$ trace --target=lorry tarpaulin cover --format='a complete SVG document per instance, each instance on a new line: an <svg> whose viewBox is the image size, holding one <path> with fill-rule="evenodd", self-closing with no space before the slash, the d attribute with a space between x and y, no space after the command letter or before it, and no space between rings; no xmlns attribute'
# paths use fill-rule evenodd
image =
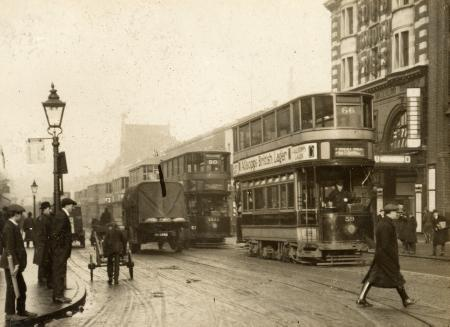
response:
<svg viewBox="0 0 450 327"><path fill-rule="evenodd" d="M160 182L144 182L128 189L127 193L124 198L123 205L124 209L127 210L132 209L132 211L138 210L139 221L142 223L148 218L161 218L165 217L172 218L178 218L182 217L187 219L185 207L184 192L182 184L175 182L166 182L166 197L163 197Z"/></svg>

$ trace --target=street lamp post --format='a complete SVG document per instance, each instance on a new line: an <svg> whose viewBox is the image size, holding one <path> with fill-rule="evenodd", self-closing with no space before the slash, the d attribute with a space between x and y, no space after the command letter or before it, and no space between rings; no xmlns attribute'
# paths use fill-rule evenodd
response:
<svg viewBox="0 0 450 327"><path fill-rule="evenodd" d="M33 195L33 218L36 219L36 195L38 187L38 186L34 180L31 186L31 188Z"/></svg>
<svg viewBox="0 0 450 327"><path fill-rule="evenodd" d="M56 90L52 82L51 87L50 94L47 101L43 102L42 103L47 120L48 124L48 132L52 137L53 154L54 162L54 168L53 172L54 176L54 190L53 194L54 202L54 212L60 209L60 175L58 167L58 154L59 140L58 136L63 132L61 126L66 103L60 100Z"/></svg>

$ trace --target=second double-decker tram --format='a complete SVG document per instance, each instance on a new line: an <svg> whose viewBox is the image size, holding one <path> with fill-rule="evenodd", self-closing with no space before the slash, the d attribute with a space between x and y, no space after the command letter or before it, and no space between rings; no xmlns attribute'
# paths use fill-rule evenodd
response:
<svg viewBox="0 0 450 327"><path fill-rule="evenodd" d="M242 236L249 246L249 254L268 258L320 264L337 264L361 262L361 251L367 249L366 240L374 237L369 189L373 160L374 131L372 127L372 95L351 92L347 93L324 93L301 97L239 123L233 130L235 151L233 170L238 200L242 208Z"/></svg>
<svg viewBox="0 0 450 327"><path fill-rule="evenodd" d="M230 163L230 152L208 151L198 151L196 152L186 152L174 157L168 158L163 158L162 164L163 174L167 180L180 182L183 184L187 210L191 226L191 242L195 245L215 245L223 243L226 237L230 236L231 221L229 209L230 205L230 186L231 182Z"/></svg>

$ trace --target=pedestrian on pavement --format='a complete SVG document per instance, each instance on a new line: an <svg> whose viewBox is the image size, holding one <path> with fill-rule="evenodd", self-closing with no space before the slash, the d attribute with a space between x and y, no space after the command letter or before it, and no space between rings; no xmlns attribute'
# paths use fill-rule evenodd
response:
<svg viewBox="0 0 450 327"><path fill-rule="evenodd" d="M423 224L422 228L424 235L425 239L425 243L427 244L431 243L432 239L433 230L433 226L432 219L433 219L432 215L427 208L424 208L423 215Z"/></svg>
<svg viewBox="0 0 450 327"><path fill-rule="evenodd" d="M374 258L370 268L363 280L363 287L356 303L360 306L367 307L372 306L366 299L367 294L372 286L383 288L395 288L400 296L404 307L414 304L416 301L408 296L404 287L405 281L400 271L398 250L398 246L395 227L393 221L398 219L398 206L391 204L387 204L384 208L385 216L378 224L376 231L376 246Z"/></svg>
<svg viewBox="0 0 450 327"><path fill-rule="evenodd" d="M25 235L25 239L24 240L26 243L26 247L29 248L30 243L33 239L32 231L33 227L33 222L32 213L30 212L28 212L28 214L23 223L23 230Z"/></svg>
<svg viewBox="0 0 450 327"><path fill-rule="evenodd" d="M69 218L72 209L76 202L69 198L65 198L61 200L61 211L57 211L54 216L51 234L52 262L52 277L53 297L53 301L57 303L70 303L72 300L64 296L65 285L65 281L67 270L67 262L71 255L72 243L72 239L71 226Z"/></svg>
<svg viewBox="0 0 450 327"><path fill-rule="evenodd" d="M124 235L118 227L116 223L110 223L107 230L103 245L104 254L107 258L107 266L108 282L111 286L114 277L114 284L118 284L119 273L120 269L120 257L126 253L126 239Z"/></svg>
<svg viewBox="0 0 450 327"><path fill-rule="evenodd" d="M408 220L407 215L403 208L403 204L399 204L398 207L398 219L394 222L396 229L398 239L401 241L402 245L402 253L406 253L408 252L408 248L406 239L407 229L407 224Z"/></svg>
<svg viewBox="0 0 450 327"><path fill-rule="evenodd" d="M50 235L50 231L49 227L51 227L49 222L51 218L51 206L49 202L45 201L40 204L40 215L36 219L34 223L33 233L34 239L34 245L35 249L34 253L33 262L34 264L38 265L38 283L41 285L46 284L50 284L48 267L49 253L50 241L49 243Z"/></svg>
<svg viewBox="0 0 450 327"><path fill-rule="evenodd" d="M416 228L417 230L417 222L414 216L410 215L405 225L405 237L406 249L408 254L415 254L416 250L417 236Z"/></svg>
<svg viewBox="0 0 450 327"><path fill-rule="evenodd" d="M7 321L12 320L20 320L36 316L36 314L26 311L26 284L22 274L26 267L27 263L27 254L24 246L24 242L21 234L19 224L23 217L24 208L16 204L11 204L8 208L9 220L5 222L3 230L3 252L0 261L0 267L4 269L5 273L6 285L5 310L5 318ZM13 284L13 278L17 281L19 296L16 297ZM13 270L10 269L10 260L12 261Z"/></svg>
<svg viewBox="0 0 450 327"><path fill-rule="evenodd" d="M442 257L445 253L445 244L448 240L448 226L445 217L439 214L438 210L434 209L432 213L433 217L432 221L433 227L433 251L432 255L436 257L436 250L438 245L442 246L440 254Z"/></svg>

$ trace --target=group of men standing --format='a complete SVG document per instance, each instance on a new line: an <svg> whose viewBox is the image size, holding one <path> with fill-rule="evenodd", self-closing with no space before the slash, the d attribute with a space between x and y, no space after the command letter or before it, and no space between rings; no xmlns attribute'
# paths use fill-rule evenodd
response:
<svg viewBox="0 0 450 327"><path fill-rule="evenodd" d="M41 285L47 282L47 287L53 288L53 302L58 303L71 303L70 299L64 296L66 284L67 261L70 257L72 245L72 234L69 216L76 202L68 198L61 200L61 209L52 214L50 202L41 202L40 209L41 213L34 223L33 228L35 252L33 262L38 265L38 281ZM26 284L22 274L27 264L27 255L20 229L20 225L25 209L19 205L11 204L4 213L1 226L0 249L1 254L0 267L5 270L6 286L5 313L6 320L19 320L36 315L25 310L26 292Z"/></svg>

